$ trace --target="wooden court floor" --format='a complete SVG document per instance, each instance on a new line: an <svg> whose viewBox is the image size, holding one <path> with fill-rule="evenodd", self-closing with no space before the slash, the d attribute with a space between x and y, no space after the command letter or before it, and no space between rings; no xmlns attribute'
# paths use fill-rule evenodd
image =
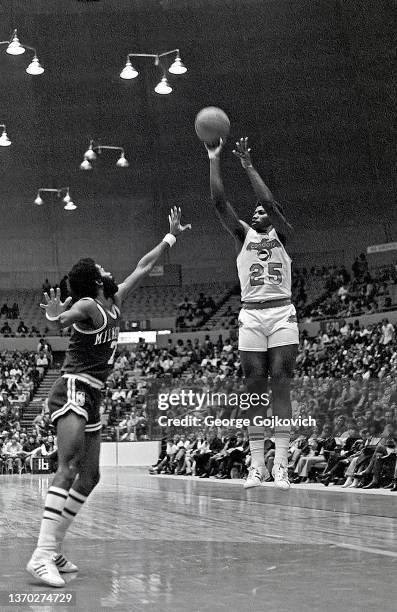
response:
<svg viewBox="0 0 397 612"><path fill-rule="evenodd" d="M77 576L72 576L64 589L52 589L36 584L24 569L37 537L44 498L49 484L48 476L0 476L0 611L31 610L48 612L65 609L86 611L109 610L172 612L255 612L263 611L292 612L397 611L397 495L389 492L344 490L336 487L323 488L315 485L297 486L286 493L275 490L272 485L245 491L237 481L200 480L184 477L150 476L142 469L126 468L114 469L103 469L101 482L67 536L64 552L81 567ZM26 593L63 592L75 592L76 606L70 607L46 605L8 606L6 597L9 592Z"/></svg>

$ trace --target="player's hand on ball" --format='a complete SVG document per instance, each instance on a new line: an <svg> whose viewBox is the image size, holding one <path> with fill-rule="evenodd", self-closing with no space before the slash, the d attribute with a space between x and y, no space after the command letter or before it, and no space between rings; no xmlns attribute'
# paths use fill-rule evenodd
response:
<svg viewBox="0 0 397 612"><path fill-rule="evenodd" d="M181 225L181 208L174 206L171 210L168 217L170 226L170 233L176 236L181 233L187 229L191 229L191 224Z"/></svg>
<svg viewBox="0 0 397 612"><path fill-rule="evenodd" d="M224 143L222 138L219 138L219 143L214 145L212 144L204 143L204 145L208 153L209 160L219 158L223 147Z"/></svg>
<svg viewBox="0 0 397 612"><path fill-rule="evenodd" d="M233 154L240 159L241 164L243 168L246 168L253 165L252 164L250 153L251 150L248 145L248 138L246 137L244 138L240 138L240 140L236 142L236 149L233 150Z"/></svg>
<svg viewBox="0 0 397 612"><path fill-rule="evenodd" d="M59 316L61 314L67 310L73 297L69 297L63 302L61 302L60 295L60 288L57 288L56 291L51 287L49 295L45 291L44 296L45 303L40 303L40 307L45 310L48 320L56 320Z"/></svg>

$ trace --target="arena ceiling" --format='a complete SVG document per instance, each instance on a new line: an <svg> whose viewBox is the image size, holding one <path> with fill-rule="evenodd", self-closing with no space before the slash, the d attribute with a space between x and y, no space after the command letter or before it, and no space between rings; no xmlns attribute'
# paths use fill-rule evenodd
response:
<svg viewBox="0 0 397 612"><path fill-rule="evenodd" d="M2 218L0 234L3 238L36 231L46 213L32 205L38 187L69 185L78 206L70 232L97 217L101 223L111 223L116 210L120 218L133 207L137 221L156 227L160 211L175 203L185 204L192 221L199 221L208 199L208 171L205 153L193 130L194 118L200 107L217 104L232 118L232 132L225 159L225 180L228 192L242 212L251 199L246 181L231 152L234 138L247 134L251 139L255 161L280 199L289 202L289 213L297 227L333 227L337 224L396 224L395 168L396 164L396 4L395 0L136 0L91 1L6 0L0 1L2 41L17 27L22 42L36 47L46 73L33 78L25 73L28 57L0 54L0 119L6 123L13 146L0 150ZM150 62L141 62L139 79L124 82L118 77L128 52L161 52L178 47L189 70L186 75L172 78L174 92L169 96L158 96L152 90L159 74ZM104 144L124 145L130 166L126 171L116 168L112 156L106 156L90 174L78 169L91 135Z"/></svg>

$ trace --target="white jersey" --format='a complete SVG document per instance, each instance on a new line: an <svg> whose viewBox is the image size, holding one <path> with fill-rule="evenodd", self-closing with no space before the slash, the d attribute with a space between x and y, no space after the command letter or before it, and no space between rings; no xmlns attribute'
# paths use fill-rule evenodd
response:
<svg viewBox="0 0 397 612"><path fill-rule="evenodd" d="M241 302L263 302L276 299L291 298L291 260L280 240L273 226L267 233L260 233L249 227L243 246L237 258L237 266L241 288Z"/></svg>

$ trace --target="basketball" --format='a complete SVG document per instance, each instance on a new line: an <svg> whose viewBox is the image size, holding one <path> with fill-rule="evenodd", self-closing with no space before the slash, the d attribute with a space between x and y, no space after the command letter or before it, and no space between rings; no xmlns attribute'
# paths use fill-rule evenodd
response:
<svg viewBox="0 0 397 612"><path fill-rule="evenodd" d="M217 107L204 107L197 115L195 121L195 128L197 135L200 140L209 144L217 143L221 137L224 141L230 132L230 122L228 117L224 111Z"/></svg>

